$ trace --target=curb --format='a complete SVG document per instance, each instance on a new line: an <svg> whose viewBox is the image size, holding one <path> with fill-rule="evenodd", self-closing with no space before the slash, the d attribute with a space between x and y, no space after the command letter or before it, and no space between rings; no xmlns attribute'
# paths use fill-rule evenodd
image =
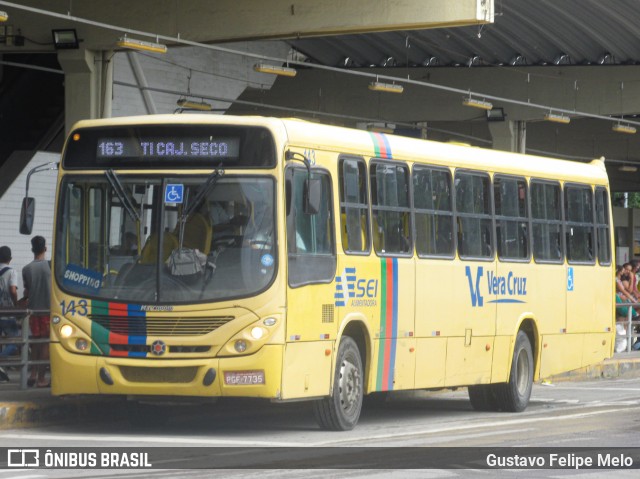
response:
<svg viewBox="0 0 640 479"><path fill-rule="evenodd" d="M0 402L0 430L33 427L43 425L63 424L75 421L81 421L104 414L107 407L115 404L113 400L97 399L89 399L85 400L79 399L68 400L55 398L43 401L32 401L20 402L16 401L6 402Z"/></svg>
<svg viewBox="0 0 640 479"><path fill-rule="evenodd" d="M550 377L549 380L552 382L577 381L581 381L601 379L630 378L640 376L640 358L631 358L622 360L608 359L600 363Z"/></svg>

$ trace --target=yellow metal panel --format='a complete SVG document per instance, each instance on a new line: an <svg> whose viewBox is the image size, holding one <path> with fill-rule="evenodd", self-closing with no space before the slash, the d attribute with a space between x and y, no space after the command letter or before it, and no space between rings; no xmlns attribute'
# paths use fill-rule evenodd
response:
<svg viewBox="0 0 640 479"><path fill-rule="evenodd" d="M393 370L393 390L411 389L414 388L415 374L415 364L416 358L415 351L416 341L412 337L411 339L397 339L395 342L395 354ZM392 340L383 341L385 347L389 347Z"/></svg>
<svg viewBox="0 0 640 479"><path fill-rule="evenodd" d="M514 338L510 336L496 336L494 340L493 349L493 361L491 373L491 382L493 383L506 382L509 378L512 355L512 350L514 343ZM532 345L532 349L536 346Z"/></svg>
<svg viewBox="0 0 640 479"><path fill-rule="evenodd" d="M333 353L333 341L316 341L313 342L288 343L285 348L284 364L282 382L282 399L289 399L309 397L325 396L330 393L330 386L332 366L332 354L326 354L327 350Z"/></svg>
<svg viewBox="0 0 640 479"><path fill-rule="evenodd" d="M541 341L540 378L547 377L551 375L580 368L582 364L582 351L584 340L584 334L559 334L557 335L543 335Z"/></svg>
<svg viewBox="0 0 640 479"><path fill-rule="evenodd" d="M416 307L416 336L419 338L452 336L464 334L457 326L458 319L453 312L452 303L462 302L470 306L470 300L465 278L456 278L452 260L438 260L422 259L416 262L416 276L417 282L415 299Z"/></svg>
<svg viewBox="0 0 640 479"><path fill-rule="evenodd" d="M58 343L50 343L50 353L52 384L52 395L73 394L99 394L98 383L97 362L99 358L95 356L72 354L67 351Z"/></svg>
<svg viewBox="0 0 640 479"><path fill-rule="evenodd" d="M612 279L613 273L611 267L602 268L589 265L569 265L568 268L573 268L573 291L566 288L567 300L567 333L604 332L607 327L614 327L611 319L614 297L613 287L605 287L614 283Z"/></svg>
<svg viewBox="0 0 640 479"><path fill-rule="evenodd" d="M585 334L584 336L582 364L583 367L597 363L610 357L612 344L615 340L615 329L611 332L596 334Z"/></svg>
<svg viewBox="0 0 640 479"><path fill-rule="evenodd" d="M453 386L488 383L491 378L491 369L493 353L493 337L481 337L473 336L470 346L464 346L465 337L455 338L448 338L447 345L446 368L446 373L445 386Z"/></svg>
<svg viewBox="0 0 640 479"><path fill-rule="evenodd" d="M447 338L418 338L416 341L416 361L415 388L429 388L444 387L445 383L445 363L447 343Z"/></svg>

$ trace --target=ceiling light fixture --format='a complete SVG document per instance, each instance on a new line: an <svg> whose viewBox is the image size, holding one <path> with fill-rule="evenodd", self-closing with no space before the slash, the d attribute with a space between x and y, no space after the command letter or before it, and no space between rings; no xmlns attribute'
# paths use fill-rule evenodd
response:
<svg viewBox="0 0 640 479"><path fill-rule="evenodd" d="M272 74L289 77L295 77L298 71L293 68L279 66L262 63L258 63L254 65L254 70L257 72Z"/></svg>
<svg viewBox="0 0 640 479"><path fill-rule="evenodd" d="M393 83L385 83L377 81L374 81L369 84L368 88L373 91L376 91L392 93L402 93L405 88L401 85Z"/></svg>
<svg viewBox="0 0 640 479"><path fill-rule="evenodd" d="M4 11L0 11L0 22L4 22L8 20L8 14Z"/></svg>
<svg viewBox="0 0 640 479"><path fill-rule="evenodd" d="M465 106L487 110L493 110L493 104L487 101L483 100L479 100L474 98L469 97L462 100L464 101L461 103Z"/></svg>
<svg viewBox="0 0 640 479"><path fill-rule="evenodd" d="M486 111L486 117L487 121L505 121L506 116L503 108L499 108L497 107Z"/></svg>
<svg viewBox="0 0 640 479"><path fill-rule="evenodd" d="M632 173L637 172L638 168L637 166L627 165L623 165L618 168L618 171L623 172L627 172Z"/></svg>
<svg viewBox="0 0 640 479"><path fill-rule="evenodd" d="M199 102L187 100L187 99L182 98L177 101L177 104L180 108L185 109L204 111L212 111L212 105L209 103L203 101Z"/></svg>
<svg viewBox="0 0 640 479"><path fill-rule="evenodd" d="M547 113L544 118L547 121L553 122L557 123L568 124L571 122L570 117L560 114L555 114L551 112Z"/></svg>
<svg viewBox="0 0 640 479"><path fill-rule="evenodd" d="M117 42L117 46L130 49L153 52L156 53L167 53L167 46L159 43L148 42L129 38L126 35Z"/></svg>
<svg viewBox="0 0 640 479"><path fill-rule="evenodd" d="M79 41L77 37L76 29L53 29L52 33L54 48L57 49L79 49Z"/></svg>
<svg viewBox="0 0 640 479"><path fill-rule="evenodd" d="M619 123L612 125L612 131L620 133L633 134L635 134L637 130L636 128L630 125L623 124Z"/></svg>

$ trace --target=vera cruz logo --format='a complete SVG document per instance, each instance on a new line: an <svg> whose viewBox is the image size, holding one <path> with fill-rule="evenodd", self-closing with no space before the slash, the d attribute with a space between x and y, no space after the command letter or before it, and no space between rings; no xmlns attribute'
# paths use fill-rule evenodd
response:
<svg viewBox="0 0 640 479"><path fill-rule="evenodd" d="M486 291L488 295L498 297L486 303L525 303L524 299L520 299L527 295L527 278L517 276L510 270L507 275L500 276L489 270L484 274L484 267L480 266L476 268L476 273L474 277L470 266L465 266L465 272L468 282L472 307L483 307L485 302L482 290ZM486 283L482 280L485 276ZM486 289L482 286L486 285Z"/></svg>

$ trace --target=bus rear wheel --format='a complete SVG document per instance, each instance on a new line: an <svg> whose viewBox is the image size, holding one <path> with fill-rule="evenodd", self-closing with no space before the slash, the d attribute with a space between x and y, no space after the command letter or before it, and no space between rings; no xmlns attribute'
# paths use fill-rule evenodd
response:
<svg viewBox="0 0 640 479"><path fill-rule="evenodd" d="M522 330L518 332L515 344L509 380L507 383L494 385L498 408L503 411L510 412L520 412L525 410L529 402L532 389L533 379L533 357L531 344L528 335Z"/></svg>
<svg viewBox="0 0 640 479"><path fill-rule="evenodd" d="M317 421L322 428L327 430L344 431L353 429L357 423L361 412L363 397L363 370L361 356L357 345L351 337L345 336L340 343L336 363L332 393L329 397L314 401L314 414Z"/></svg>

